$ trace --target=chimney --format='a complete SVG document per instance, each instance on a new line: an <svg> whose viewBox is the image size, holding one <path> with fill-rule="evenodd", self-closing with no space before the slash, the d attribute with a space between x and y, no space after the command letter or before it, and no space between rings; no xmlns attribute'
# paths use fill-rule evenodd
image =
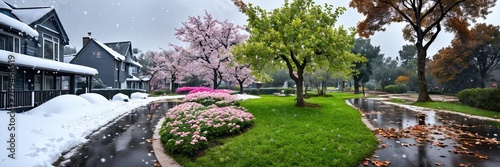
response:
<svg viewBox="0 0 500 167"><path fill-rule="evenodd" d="M86 46L90 41L91 37L91 32L88 32L88 36L87 37L83 37L83 43L82 47Z"/></svg>

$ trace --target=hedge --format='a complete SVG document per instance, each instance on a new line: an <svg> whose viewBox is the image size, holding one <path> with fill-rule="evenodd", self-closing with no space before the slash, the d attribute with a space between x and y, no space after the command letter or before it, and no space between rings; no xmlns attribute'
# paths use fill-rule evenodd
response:
<svg viewBox="0 0 500 167"><path fill-rule="evenodd" d="M462 104L479 108L496 111L500 111L500 89L490 88L474 88L470 89L466 89L461 91L457 94L457 96L459 100Z"/></svg>
<svg viewBox="0 0 500 167"><path fill-rule="evenodd" d="M389 85L384 87L385 92L390 93L406 93L408 91L408 87L404 84L399 84L397 85Z"/></svg>

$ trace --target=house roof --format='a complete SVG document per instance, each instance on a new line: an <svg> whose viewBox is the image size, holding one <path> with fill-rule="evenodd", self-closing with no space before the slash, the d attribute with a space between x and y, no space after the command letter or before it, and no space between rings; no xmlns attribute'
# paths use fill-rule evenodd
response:
<svg viewBox="0 0 500 167"><path fill-rule="evenodd" d="M126 55L129 51L131 48L131 43L130 41L127 41L123 42L119 42L105 43L103 43L109 47L122 55Z"/></svg>
<svg viewBox="0 0 500 167"><path fill-rule="evenodd" d="M123 42L118 42L104 43L104 44L122 55L127 55L128 52L130 52L130 55L133 56L132 49L132 45L130 41L125 41ZM131 63L132 64L140 68L143 66L137 62L131 57L125 57L125 62Z"/></svg>
<svg viewBox="0 0 500 167"><path fill-rule="evenodd" d="M127 81L140 81L142 80L133 75L129 75L126 80Z"/></svg>
<svg viewBox="0 0 500 167"><path fill-rule="evenodd" d="M35 8L16 8L12 10L12 13L17 17L23 22L27 24L31 24L41 19L42 18L54 9L55 8L49 7L37 7Z"/></svg>
<svg viewBox="0 0 500 167"><path fill-rule="evenodd" d="M69 37L64 29L64 28L57 14L56 10L52 7L25 7L21 8L15 7L9 4L10 3L4 3L11 8L11 13L18 19L22 22L32 27L37 27L37 26L48 29L46 27L42 26L43 23L49 20L49 18L54 18L50 20L53 21L59 29L62 39L61 39L64 44L69 44Z"/></svg>
<svg viewBox="0 0 500 167"><path fill-rule="evenodd" d="M11 27L12 28L26 33L31 36L35 37L39 36L39 33L35 30L26 24L20 21L8 16L4 14L0 14L0 24Z"/></svg>
<svg viewBox="0 0 500 167"><path fill-rule="evenodd" d="M91 40L98 44L101 47L107 52L113 56L114 56L115 59L118 60L122 61L125 60L125 56L122 55L106 45L92 38Z"/></svg>
<svg viewBox="0 0 500 167"><path fill-rule="evenodd" d="M0 9L3 9L11 11L13 9L9 6L11 5L9 5L5 2L4 1L0 1Z"/></svg>
<svg viewBox="0 0 500 167"><path fill-rule="evenodd" d="M32 56L21 54L16 53L3 50L0 50L0 63L5 64L9 64L9 58L10 54L16 58L12 61L18 66L32 68L48 70L59 72L63 72L70 73L85 75L94 75L99 74L97 70L93 68L85 66L72 64L61 62L51 60Z"/></svg>

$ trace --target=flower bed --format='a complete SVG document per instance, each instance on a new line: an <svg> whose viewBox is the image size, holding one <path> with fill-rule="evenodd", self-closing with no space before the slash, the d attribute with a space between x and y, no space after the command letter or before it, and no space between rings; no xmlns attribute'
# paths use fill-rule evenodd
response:
<svg viewBox="0 0 500 167"><path fill-rule="evenodd" d="M203 92L191 93L187 95L186 96L183 101L186 102L195 102L201 104L205 106L215 105L221 107L227 106L231 106L236 105L236 106L240 105L238 104L235 96L229 94L224 92L211 91L209 92Z"/></svg>
<svg viewBox="0 0 500 167"><path fill-rule="evenodd" d="M186 96L184 103L176 106L167 111L165 121L160 130L161 140L165 146L166 150L171 153L176 154L194 155L198 151L207 147L209 141L219 136L229 134L240 132L244 128L252 124L254 120L253 114L249 113L242 107L233 106L236 101L235 97L225 93L198 92Z"/></svg>
<svg viewBox="0 0 500 167"><path fill-rule="evenodd" d="M206 92L223 93L228 93L228 94L232 92L231 90L223 89L218 89L212 90L211 88L205 87L181 87L176 90L176 93L181 94L189 94L201 92Z"/></svg>

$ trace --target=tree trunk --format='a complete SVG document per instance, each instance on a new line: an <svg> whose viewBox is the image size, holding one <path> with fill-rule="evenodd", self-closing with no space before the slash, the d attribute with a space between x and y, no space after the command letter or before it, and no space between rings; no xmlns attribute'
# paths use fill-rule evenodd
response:
<svg viewBox="0 0 500 167"><path fill-rule="evenodd" d="M419 96L417 100L417 102L425 102L432 101L432 100L429 96L427 88L425 72L426 60L427 55L426 51L420 42L416 44L417 50L417 64L418 78Z"/></svg>
<svg viewBox="0 0 500 167"><path fill-rule="evenodd" d="M365 95L365 83L362 82L362 93L364 97Z"/></svg>
<svg viewBox="0 0 500 167"><path fill-rule="evenodd" d="M213 88L211 89L215 89L214 90L218 88L218 84L216 83L218 83L218 79L217 70L213 69L213 76L214 74L213 78L214 76L213 81Z"/></svg>
<svg viewBox="0 0 500 167"><path fill-rule="evenodd" d="M326 85L326 81L322 81L322 94L325 95L326 95L327 86Z"/></svg>
<svg viewBox="0 0 500 167"><path fill-rule="evenodd" d="M304 107L305 105L305 103L303 95L303 78L301 73L298 74L299 76L297 80L295 80L296 84L296 106L300 107Z"/></svg>
<svg viewBox="0 0 500 167"><path fill-rule="evenodd" d="M360 78L355 77L354 82L354 94L359 94L359 85L360 87L359 82Z"/></svg>
<svg viewBox="0 0 500 167"><path fill-rule="evenodd" d="M306 84L305 86L304 93L304 97L307 98L308 98L307 92L308 90L309 84Z"/></svg>
<svg viewBox="0 0 500 167"><path fill-rule="evenodd" d="M239 82L240 89L239 94L244 94L243 83L245 81L242 81L238 79L237 81Z"/></svg>

